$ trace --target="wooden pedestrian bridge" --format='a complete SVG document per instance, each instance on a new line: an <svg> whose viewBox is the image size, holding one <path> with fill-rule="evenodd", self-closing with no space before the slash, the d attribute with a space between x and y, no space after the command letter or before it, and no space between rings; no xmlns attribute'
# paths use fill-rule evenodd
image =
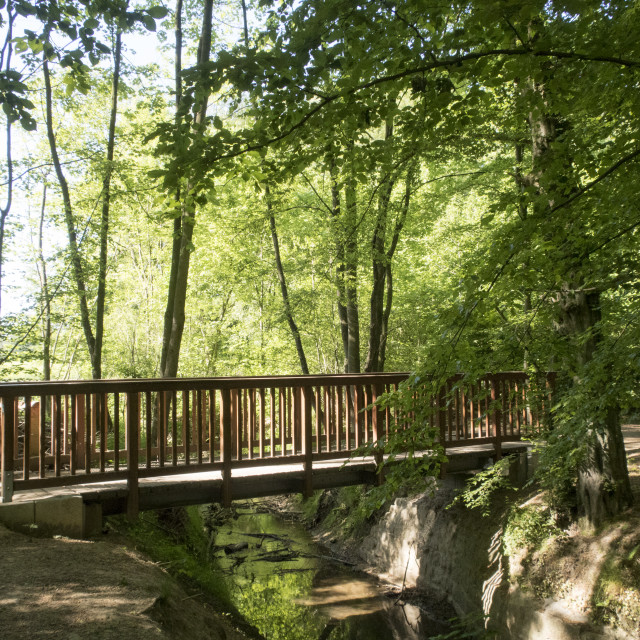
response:
<svg viewBox="0 0 640 640"><path fill-rule="evenodd" d="M507 452L527 450L521 440L536 433L548 408L554 375L533 381L523 371L488 374L469 385L461 374L450 378L436 395L429 398L414 379L411 387L416 409L400 411L375 404L381 394L394 391L410 377L408 373L385 373L295 376L0 383L1 411L1 491L0 520L30 519L51 496L73 496L84 520L86 508L100 516L123 512L134 518L139 510L215 502L228 505L235 499L299 492L308 495L319 489L382 481L383 447L392 432L420 423L433 429L449 460L443 468L449 471L474 468ZM363 445L376 443L372 457L353 457Z"/></svg>

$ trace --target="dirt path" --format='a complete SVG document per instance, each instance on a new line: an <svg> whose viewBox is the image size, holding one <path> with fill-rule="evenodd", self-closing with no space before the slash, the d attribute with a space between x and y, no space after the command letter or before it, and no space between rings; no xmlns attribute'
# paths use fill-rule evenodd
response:
<svg viewBox="0 0 640 640"><path fill-rule="evenodd" d="M117 543L35 538L12 532L0 526L0 636L4 640L46 639L67 640L137 640L159 638L177 640L243 640L247 637L241 634L224 615L217 612L197 594L188 594L161 568Z"/></svg>

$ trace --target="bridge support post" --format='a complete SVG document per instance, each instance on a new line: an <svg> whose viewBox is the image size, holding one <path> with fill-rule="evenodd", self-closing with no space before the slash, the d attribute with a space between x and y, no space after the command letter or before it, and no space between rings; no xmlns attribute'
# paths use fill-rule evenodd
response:
<svg viewBox="0 0 640 640"><path fill-rule="evenodd" d="M313 387L304 387L301 394L302 400L302 426L304 454L304 481L303 494L305 498L311 497L313 493L312 459L313 453L312 446L313 442L312 431L312 406L315 405Z"/></svg>
<svg viewBox="0 0 640 640"><path fill-rule="evenodd" d="M11 502L13 494L14 466L14 450L15 408L14 398L2 396L2 438L1 463L2 503Z"/></svg>
<svg viewBox="0 0 640 640"><path fill-rule="evenodd" d="M222 427L221 436L222 440L221 444L222 476L221 499L223 506L228 507L231 505L231 460L232 450L231 419L232 399L230 389L221 389L221 405L220 410ZM270 428L273 430L273 423Z"/></svg>
<svg viewBox="0 0 640 640"><path fill-rule="evenodd" d="M139 511L139 480L138 476L139 452L139 396L138 392L126 392L127 459L127 485L128 489L127 504L127 517L132 521L137 519Z"/></svg>

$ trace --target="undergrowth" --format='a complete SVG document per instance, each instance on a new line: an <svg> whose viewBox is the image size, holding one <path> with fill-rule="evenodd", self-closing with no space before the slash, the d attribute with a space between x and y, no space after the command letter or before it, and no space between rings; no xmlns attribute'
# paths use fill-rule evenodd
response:
<svg viewBox="0 0 640 640"><path fill-rule="evenodd" d="M210 558L208 552L208 540L205 534L202 517L197 507L182 508L143 512L135 523L131 523L123 516L112 516L108 520L110 526L133 542L136 548L143 552L177 578L193 583L227 610L235 612L225 582L219 578L214 559Z"/></svg>

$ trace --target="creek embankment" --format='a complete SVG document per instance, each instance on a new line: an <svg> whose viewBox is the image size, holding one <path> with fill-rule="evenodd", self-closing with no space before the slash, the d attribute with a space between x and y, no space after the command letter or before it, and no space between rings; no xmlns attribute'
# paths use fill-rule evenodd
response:
<svg viewBox="0 0 640 640"><path fill-rule="evenodd" d="M458 617L482 634L486 624L491 633L483 637L519 640L580 640L640 638L640 507L631 510L596 532L582 531L575 523L562 530L554 523L540 496L533 490L496 494L488 517L461 504L450 505L461 484L454 477L440 483L436 491L410 497L398 497L356 541L340 538L342 523L334 517L326 518L331 526L320 526L318 534L324 542L359 559L367 570L406 589L415 589L429 602L444 601L453 607ZM324 496L324 511L332 514L341 497ZM640 476L640 466L630 459L631 480ZM640 499L639 485L636 481L636 505Z"/></svg>

